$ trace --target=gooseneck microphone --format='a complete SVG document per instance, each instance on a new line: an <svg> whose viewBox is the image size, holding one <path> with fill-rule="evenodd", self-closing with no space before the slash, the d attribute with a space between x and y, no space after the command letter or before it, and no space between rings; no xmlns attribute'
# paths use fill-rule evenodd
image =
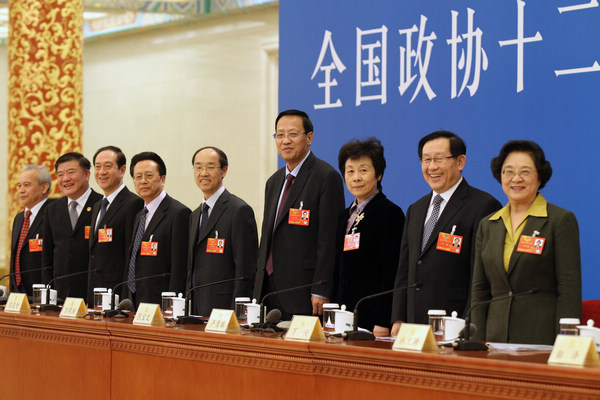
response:
<svg viewBox="0 0 600 400"><path fill-rule="evenodd" d="M160 278L165 277L170 275L170 273L162 273L164 274L159 274L146 276L118 283L113 287L111 295L111 299L110 310L104 310L104 316L108 318L109 317L113 317L120 313L120 310L115 310L115 291L117 288L126 284L140 281L150 279Z"/></svg>
<svg viewBox="0 0 600 400"><path fill-rule="evenodd" d="M189 297L192 291L198 289L212 286L231 282L240 281L246 281L249 279L246 277L237 277L239 278L234 278L223 280L213 282L196 286L191 288L186 292L185 301L184 312L184 316L177 317L177 324L202 324L204 323L200 318L191 316L189 314Z"/></svg>
<svg viewBox="0 0 600 400"><path fill-rule="evenodd" d="M364 301L390 294L396 291L422 287L424 285L419 282L407 286L396 288L378 293L366 296L358 300L355 306L353 313L353 329L344 332L343 337L348 340L374 340L375 336L371 332L358 331L358 314L359 305Z"/></svg>
<svg viewBox="0 0 600 400"><path fill-rule="evenodd" d="M50 269L50 267L41 267L43 268L29 269L31 270L20 271L18 274L22 274L21 275L30 273L35 272L37 272L45 270ZM0 305L2 305L6 304L8 298L6 294L7 293L5 293L0 300ZM7 277L11 277L17 275L17 272L13 272L13 273L6 274L1 277L0 276L0 281Z"/></svg>
<svg viewBox="0 0 600 400"><path fill-rule="evenodd" d="M131 309L133 305L132 301L128 298L122 299L116 308L117 314L114 315L114 318L126 318L130 316L122 310L129 310Z"/></svg>
<svg viewBox="0 0 600 400"><path fill-rule="evenodd" d="M266 294L261 300L260 304L259 323L263 325L265 321L264 306L264 300L273 295L287 292L310 287L317 285L326 284L328 281L325 279L317 282L293 287L285 289L274 291Z"/></svg>
<svg viewBox="0 0 600 400"><path fill-rule="evenodd" d="M80 275L87 274L90 272L99 272L99 270L95 269L90 271L87 270L60 276L54 278L50 280L46 287L46 304L42 304L40 307L40 311L60 311L60 307L58 305L50 304L50 294L51 284L57 280L69 278Z"/></svg>
<svg viewBox="0 0 600 400"><path fill-rule="evenodd" d="M281 332L285 330L281 328L276 325L276 324L280 319L282 315L281 311L278 309L273 309L268 312L265 318L265 322L261 323L251 324L247 327L252 330L257 330L264 331L271 330L275 332Z"/></svg>
<svg viewBox="0 0 600 400"><path fill-rule="evenodd" d="M471 311L475 308L483 305L487 305L493 302L528 295L532 295L537 293L539 289L535 288L527 291L515 294L510 292L505 295L482 301L472 304L465 315L465 327L463 328L461 338L452 344L452 347L456 350L463 350L467 351L480 350L487 351L488 347L483 343L470 340L471 338Z"/></svg>

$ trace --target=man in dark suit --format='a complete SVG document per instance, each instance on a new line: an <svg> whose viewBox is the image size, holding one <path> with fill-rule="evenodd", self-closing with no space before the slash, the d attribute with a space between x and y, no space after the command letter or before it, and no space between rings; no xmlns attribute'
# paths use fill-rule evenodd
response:
<svg viewBox="0 0 600 400"><path fill-rule="evenodd" d="M192 159L196 184L203 191L204 203L191 214L189 229L189 246L187 288L229 279L244 277L248 280L225 283L195 290L193 294L193 313L208 316L213 308L233 309L235 297L247 297L251 295L256 267L256 260L258 247L257 226L252 208L240 198L228 192L222 184L228 169L228 159L223 151L214 147L205 147L197 150Z"/></svg>
<svg viewBox="0 0 600 400"><path fill-rule="evenodd" d="M485 216L499 209L501 205L497 200L487 193L470 186L461 175L466 161L466 145L457 135L446 131L436 131L422 138L419 143L418 152L424 178L433 191L411 205L408 209L401 244L399 265L394 287L399 288L416 283L423 283L421 288L395 291L392 312L392 335L397 335L401 322L428 323L428 309L443 309L448 315L453 311L463 314L469 302L475 249L475 239L479 222ZM461 247L452 246L456 236L460 237Z"/></svg>
<svg viewBox="0 0 600 400"><path fill-rule="evenodd" d="M88 306L93 306L93 288L98 287L111 288L126 279L125 269L128 264L128 252L131 242L136 214L142 209L144 203L142 199L129 191L122 181L126 170L126 157L118 147L112 146L107 146L99 149L94 156L93 161L96 182L104 192L104 197L93 206L89 241L90 253L88 288Z"/></svg>
<svg viewBox="0 0 600 400"><path fill-rule="evenodd" d="M268 307L281 309L284 319L296 314L322 314L322 305L331 298L334 286L336 248L335 244L337 217L344 208L343 186L340 176L330 165L316 157L310 151L313 135L313 126L306 113L296 110L288 110L280 113L275 122L276 131L274 135L278 153L287 164L270 177L266 184L263 223L254 293L254 297L259 299L271 292L305 284L315 283L324 280L328 282L307 288L272 296L267 303ZM302 211L309 211L307 219L302 219Z"/></svg>
<svg viewBox="0 0 600 400"><path fill-rule="evenodd" d="M183 292L185 288L189 216L190 209L164 192L166 177L166 165L159 155L152 152L145 152L134 155L131 162L130 171L133 178L136 192L144 201L145 207L136 215L129 253L126 279L130 280L147 276L169 273L168 276L131 282L124 287L125 294L133 300L136 307L142 302L160 304L162 291Z"/></svg>
<svg viewBox="0 0 600 400"><path fill-rule="evenodd" d="M92 206L103 197L89 187L90 168L91 164L82 154L74 152L64 154L57 159L55 166L59 189L65 196L49 205L46 209L43 228L44 236L44 243L42 257L44 266L49 268L42 273L43 281L47 283L54 278L80 272L88 272L89 256L89 236L91 224ZM57 279L54 285L59 297L64 298L68 297L87 298L88 274L81 274L69 278Z"/></svg>
<svg viewBox="0 0 600 400"><path fill-rule="evenodd" d="M33 293L32 285L42 283L41 271L27 273L27 271L38 270L42 267L43 229L44 212L47 205L47 199L51 186L52 181L47 167L36 165L27 165L22 169L17 186L17 192L20 202L26 209L16 215L13 223L11 247L10 274L15 274L10 277L10 292L26 293L31 297Z"/></svg>

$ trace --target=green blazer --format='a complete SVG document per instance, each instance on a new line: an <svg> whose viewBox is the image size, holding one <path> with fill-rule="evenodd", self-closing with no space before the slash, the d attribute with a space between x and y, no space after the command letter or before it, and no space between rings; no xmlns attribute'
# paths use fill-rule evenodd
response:
<svg viewBox="0 0 600 400"><path fill-rule="evenodd" d="M537 217L529 216L521 234L531 236L535 230L541 233L538 236L546 239L541 255L518 252L514 248L509 263L508 273L504 270L503 253L506 230L502 219L490 220L491 215L481 220L477 235L471 305L475 305L472 310L472 321L477 327L475 339L496 342L535 344L553 344L558 330L558 320L564 317L581 318L581 271L579 233L577 221L573 213L548 203L547 208L548 217ZM536 294L513 297L478 306L475 304L494 298L525 292L537 288Z"/></svg>

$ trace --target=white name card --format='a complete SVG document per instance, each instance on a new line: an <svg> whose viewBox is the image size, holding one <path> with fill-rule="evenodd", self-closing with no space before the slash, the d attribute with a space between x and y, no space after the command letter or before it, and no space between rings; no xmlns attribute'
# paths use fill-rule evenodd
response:
<svg viewBox="0 0 600 400"><path fill-rule="evenodd" d="M393 350L430 351L434 351L438 350L437 342L434 337L430 325L418 324L402 323L396 339L392 348Z"/></svg>
<svg viewBox="0 0 600 400"><path fill-rule="evenodd" d="M205 328L205 331L220 332L240 332L241 328L233 310L219 309L212 309L209 319Z"/></svg>
<svg viewBox="0 0 600 400"><path fill-rule="evenodd" d="M135 315L133 322L133 324L142 325L148 325L165 324L165 321L163 317L162 313L158 304L145 303L140 303Z"/></svg>
<svg viewBox="0 0 600 400"><path fill-rule="evenodd" d="M594 343L592 337L587 337L571 335L557 335L552 352L548 360L548 364L562 364L582 366L585 365L600 365L600 360Z"/></svg>
<svg viewBox="0 0 600 400"><path fill-rule="evenodd" d="M318 317L314 316L306 316L294 315L289 328L284 338L288 340L299 340L303 341L318 340L325 340L325 336L320 322Z"/></svg>
<svg viewBox="0 0 600 400"><path fill-rule="evenodd" d="M59 315L60 318L73 318L82 317L87 314L87 308L83 299L81 298L77 298L67 297L65 300Z"/></svg>
<svg viewBox="0 0 600 400"><path fill-rule="evenodd" d="M4 310L5 312L20 313L30 313L31 309L26 295L25 293L10 293Z"/></svg>

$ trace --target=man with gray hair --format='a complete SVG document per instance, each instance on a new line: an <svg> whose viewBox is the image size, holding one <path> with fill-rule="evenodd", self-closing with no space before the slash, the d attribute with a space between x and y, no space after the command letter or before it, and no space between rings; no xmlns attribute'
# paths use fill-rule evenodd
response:
<svg viewBox="0 0 600 400"><path fill-rule="evenodd" d="M27 165L22 169L17 186L17 192L20 203L24 206L25 210L17 214L13 223L12 234L10 271L11 275L10 282L10 292L27 293L30 297L32 293L32 284L41 283L41 271L31 272L26 272L42 268L43 228L44 211L47 205L47 199L52 182L48 167L37 165Z"/></svg>

